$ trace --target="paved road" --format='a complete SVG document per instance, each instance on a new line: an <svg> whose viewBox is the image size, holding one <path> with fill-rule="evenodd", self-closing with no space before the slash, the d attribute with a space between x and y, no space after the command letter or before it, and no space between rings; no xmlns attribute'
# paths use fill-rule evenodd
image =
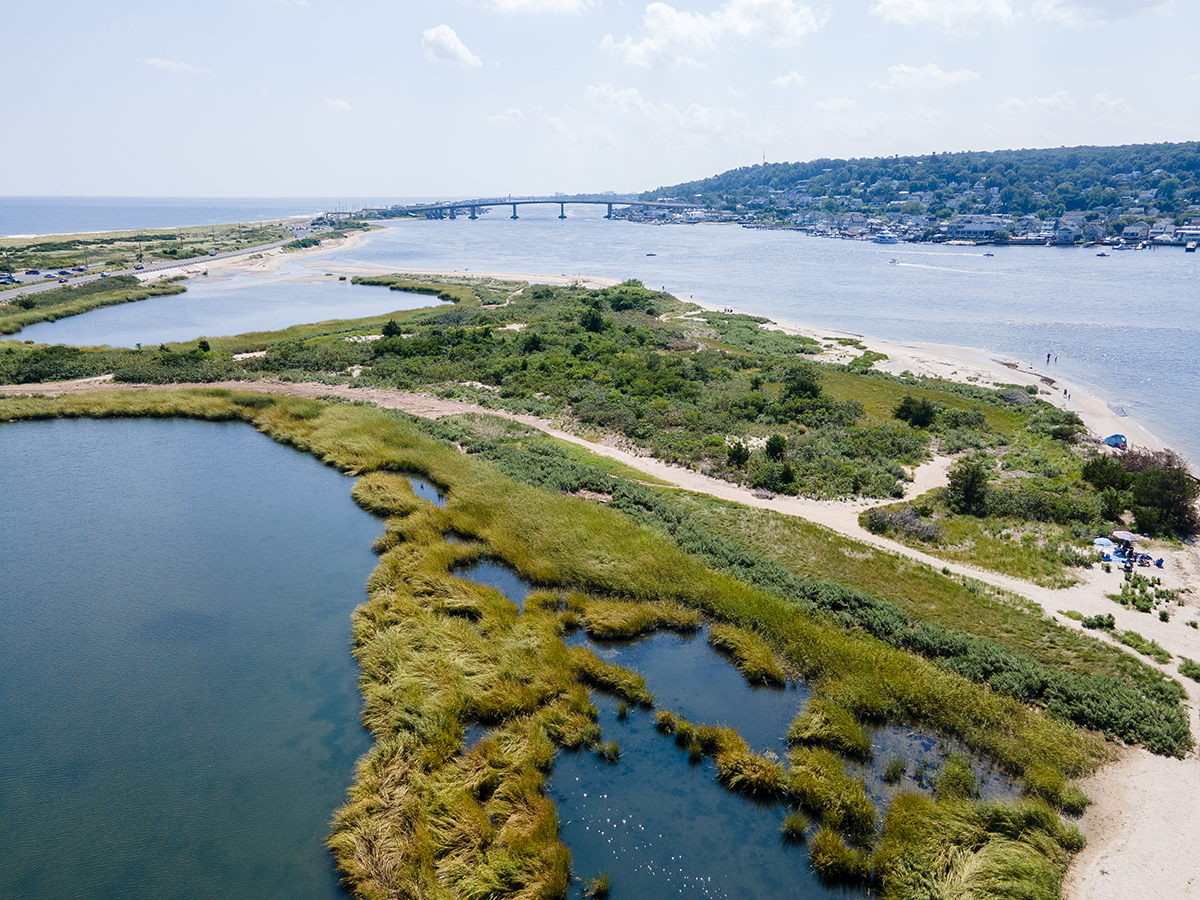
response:
<svg viewBox="0 0 1200 900"><path fill-rule="evenodd" d="M181 260L157 261L140 269L129 268L124 270L109 272L109 276L124 275L145 275L149 273L249 255L275 249L296 239L294 236L267 244ZM0 292L0 304L9 303L13 297L42 292L62 287L57 278L27 283L19 287ZM85 284L101 278L100 274L76 274L68 277L67 285Z"/></svg>

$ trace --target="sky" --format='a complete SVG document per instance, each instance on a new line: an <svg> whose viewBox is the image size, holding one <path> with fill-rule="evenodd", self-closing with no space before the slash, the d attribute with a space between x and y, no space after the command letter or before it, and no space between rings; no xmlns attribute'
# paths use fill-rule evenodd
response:
<svg viewBox="0 0 1200 900"><path fill-rule="evenodd" d="M786 0L440 0L203 0L191 3L43 0L6 6L0 62L5 137L0 142L0 194L191 197L457 197L647 190L762 162L953 151L1193 140L1200 138L1200 8L1198 0L839 0L825 4Z"/></svg>

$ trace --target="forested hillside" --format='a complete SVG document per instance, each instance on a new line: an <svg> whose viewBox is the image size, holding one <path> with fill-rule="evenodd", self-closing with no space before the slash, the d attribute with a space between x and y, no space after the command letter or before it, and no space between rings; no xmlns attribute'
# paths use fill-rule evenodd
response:
<svg viewBox="0 0 1200 900"><path fill-rule="evenodd" d="M983 212L1055 216L1067 211L1103 209L1109 216L1151 208L1186 219L1200 202L1200 142L1185 143L956 153L855 159L823 159L792 163L772 163L734 169L706 179L662 187L644 194L644 198L660 197L699 198L714 208L818 206L831 211L852 208L883 209L903 206L902 212L935 214L947 218L956 213Z"/></svg>

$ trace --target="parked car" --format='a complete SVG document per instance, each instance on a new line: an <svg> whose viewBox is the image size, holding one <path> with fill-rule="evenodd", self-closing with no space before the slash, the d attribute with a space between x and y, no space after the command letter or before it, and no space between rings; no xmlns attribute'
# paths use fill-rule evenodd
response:
<svg viewBox="0 0 1200 900"><path fill-rule="evenodd" d="M68 283L68 279L65 277L61 277L58 279L58 283L63 284L64 284Z"/></svg>
<svg viewBox="0 0 1200 900"><path fill-rule="evenodd" d="M100 275L101 278L105 278L109 277L109 273L107 272L102 272Z"/></svg>
<svg viewBox="0 0 1200 900"><path fill-rule="evenodd" d="M32 269L26 269L25 274L30 275L36 275L41 274L39 270L30 268Z"/></svg>
<svg viewBox="0 0 1200 900"><path fill-rule="evenodd" d="M56 278L55 277L54 273L53 273L48 272L43 275L43 278L50 279Z"/></svg>
<svg viewBox="0 0 1200 900"><path fill-rule="evenodd" d="M135 270L142 270L144 269L144 265L140 264L138 264L134 266Z"/></svg>
<svg viewBox="0 0 1200 900"><path fill-rule="evenodd" d="M61 276L69 276L70 272L65 269L60 269L57 274Z"/></svg>

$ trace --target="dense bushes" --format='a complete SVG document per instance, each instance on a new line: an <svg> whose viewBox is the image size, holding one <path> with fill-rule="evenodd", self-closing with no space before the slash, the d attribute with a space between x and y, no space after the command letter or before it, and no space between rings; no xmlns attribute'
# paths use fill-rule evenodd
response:
<svg viewBox="0 0 1200 900"><path fill-rule="evenodd" d="M1149 533L1177 533L1183 535L1200 533L1200 516L1196 508L1196 501L1200 496L1200 484L1189 472L1185 461L1172 451L1131 450L1120 457L1096 456L1082 467L1082 477L1099 491L1106 515L1113 518L1126 509L1132 512L1139 530Z"/></svg>

